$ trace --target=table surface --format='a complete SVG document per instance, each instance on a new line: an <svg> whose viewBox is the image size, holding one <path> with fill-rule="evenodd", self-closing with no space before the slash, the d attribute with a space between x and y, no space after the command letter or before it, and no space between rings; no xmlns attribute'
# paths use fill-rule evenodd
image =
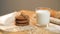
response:
<svg viewBox="0 0 60 34"><path fill-rule="evenodd" d="M47 30L43 27L37 27L39 28L39 32L36 34L57 34L59 33L52 32ZM8 34L27 34L27 31L23 32L11 32ZM29 11L29 15L32 16L34 15L30 14L30 12ZM4 33L0 31L0 34L2 34ZM36 19L35 21L32 23L35 23ZM32 19L31 21L33 21Z"/></svg>
<svg viewBox="0 0 60 34"><path fill-rule="evenodd" d="M37 26L38 27L40 32L36 33L39 34L57 34L59 33L52 32L45 29L45 27L41 27ZM23 32L11 32L8 34L27 34L27 31ZM4 33L0 31L0 34L2 34Z"/></svg>

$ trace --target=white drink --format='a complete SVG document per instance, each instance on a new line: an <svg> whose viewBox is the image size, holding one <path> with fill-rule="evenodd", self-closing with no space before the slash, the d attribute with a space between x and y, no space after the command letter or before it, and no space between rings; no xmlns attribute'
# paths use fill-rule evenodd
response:
<svg viewBox="0 0 60 34"><path fill-rule="evenodd" d="M46 26L50 21L50 14L48 10L36 10L37 16L37 20L38 24L36 25L42 26Z"/></svg>

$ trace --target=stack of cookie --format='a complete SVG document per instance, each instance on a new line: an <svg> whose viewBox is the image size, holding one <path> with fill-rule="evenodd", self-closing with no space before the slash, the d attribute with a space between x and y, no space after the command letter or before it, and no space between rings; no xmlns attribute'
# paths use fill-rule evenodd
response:
<svg viewBox="0 0 60 34"><path fill-rule="evenodd" d="M18 26L24 26L29 25L29 17L26 15L22 15L22 14L18 17L17 17L15 21L17 22L15 24Z"/></svg>

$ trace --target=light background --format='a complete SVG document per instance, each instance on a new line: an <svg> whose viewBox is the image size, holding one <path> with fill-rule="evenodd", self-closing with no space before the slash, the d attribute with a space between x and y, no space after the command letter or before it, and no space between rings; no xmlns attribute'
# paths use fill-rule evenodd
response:
<svg viewBox="0 0 60 34"><path fill-rule="evenodd" d="M26 9L29 10L33 10L38 7L45 7L52 8L58 10L60 10L60 0L0 0L0 15L4 15L5 14L10 13L16 10Z"/></svg>

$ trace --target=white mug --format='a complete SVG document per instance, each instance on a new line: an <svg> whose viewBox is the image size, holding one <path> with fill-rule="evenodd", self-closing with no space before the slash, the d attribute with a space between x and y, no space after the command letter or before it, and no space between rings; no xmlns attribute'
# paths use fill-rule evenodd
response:
<svg viewBox="0 0 60 34"><path fill-rule="evenodd" d="M37 16L37 25L42 26L47 26L50 21L50 12L47 10L42 10L38 9L36 10Z"/></svg>

